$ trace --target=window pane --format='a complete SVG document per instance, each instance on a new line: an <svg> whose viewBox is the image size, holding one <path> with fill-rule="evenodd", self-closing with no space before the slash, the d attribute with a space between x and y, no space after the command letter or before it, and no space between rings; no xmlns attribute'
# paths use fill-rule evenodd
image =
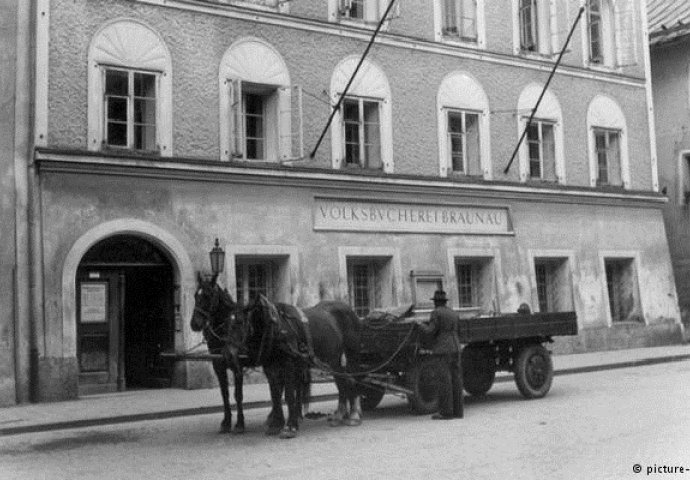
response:
<svg viewBox="0 0 690 480"><path fill-rule="evenodd" d="M245 94L245 114L262 115L263 113L263 99L261 96L252 94Z"/></svg>
<svg viewBox="0 0 690 480"><path fill-rule="evenodd" d="M445 34L452 35L458 35L458 29L457 27L458 23L456 15L456 5L458 0L443 0L443 18L444 24L443 29Z"/></svg>
<svg viewBox="0 0 690 480"><path fill-rule="evenodd" d="M359 122L359 102L355 100L356 101L350 100L345 100L343 103L344 112L343 114L345 121L350 121Z"/></svg>
<svg viewBox="0 0 690 480"><path fill-rule="evenodd" d="M543 167L542 178L550 180L555 180L555 136L554 131L555 129L553 124L544 123L542 126L542 143Z"/></svg>
<svg viewBox="0 0 690 480"><path fill-rule="evenodd" d="M115 97L107 97L107 116L108 120L127 121L127 98Z"/></svg>
<svg viewBox="0 0 690 480"><path fill-rule="evenodd" d="M248 159L264 159L264 154L263 141L260 139L253 139L247 138L246 144L247 148L246 154Z"/></svg>
<svg viewBox="0 0 690 480"><path fill-rule="evenodd" d="M139 73L134 73L134 95L139 97L154 98L156 97L155 90L155 75Z"/></svg>
<svg viewBox="0 0 690 480"><path fill-rule="evenodd" d="M126 123L108 122L106 134L107 138L107 144L113 146L127 146L127 127Z"/></svg>
<svg viewBox="0 0 690 480"><path fill-rule="evenodd" d="M379 105L377 102L363 102L364 128L364 139L365 159L367 167L375 169L381 167L380 140Z"/></svg>
<svg viewBox="0 0 690 480"><path fill-rule="evenodd" d="M475 290L475 281L476 269L473 264L467 263L457 264L457 276L459 299L459 303L460 307L470 307L474 306L474 299L476 295Z"/></svg>
<svg viewBox="0 0 690 480"><path fill-rule="evenodd" d="M259 138L263 137L263 120L261 116L247 115L245 122L246 132L247 138Z"/></svg>
<svg viewBox="0 0 690 480"><path fill-rule="evenodd" d="M448 126L449 132L456 133L463 133L462 126L462 114L458 112L448 112Z"/></svg>
<svg viewBox="0 0 690 480"><path fill-rule="evenodd" d="M548 292L547 290L548 286L547 269L545 263L537 263L535 266L535 270L538 296L539 310L541 312L549 312L548 301Z"/></svg>
<svg viewBox="0 0 690 480"><path fill-rule="evenodd" d="M128 96L129 92L128 88L129 82L129 73L125 71L111 70L106 70L106 78L105 95L113 95Z"/></svg>
<svg viewBox="0 0 690 480"><path fill-rule="evenodd" d="M154 150L157 148L156 141L156 130L154 125L143 125L135 124L134 129L134 148L142 150Z"/></svg>
<svg viewBox="0 0 690 480"><path fill-rule="evenodd" d="M363 317L369 313L370 307L370 270L369 265L363 264L353 265L353 276L352 280L353 296L353 306L357 315Z"/></svg>
<svg viewBox="0 0 690 480"><path fill-rule="evenodd" d="M155 100L134 99L134 122L139 123L143 123L151 125L155 125L156 121L156 104Z"/></svg>
<svg viewBox="0 0 690 480"><path fill-rule="evenodd" d="M452 163L451 167L453 172L465 173L464 159L463 148L463 134L451 134L450 139L451 155Z"/></svg>
<svg viewBox="0 0 690 480"><path fill-rule="evenodd" d="M529 175L533 178L541 178L541 159L540 148L539 127L539 123L533 123L528 126L527 131L528 156L529 164Z"/></svg>
<svg viewBox="0 0 690 480"><path fill-rule="evenodd" d="M466 133L465 137L466 143L466 150L468 169L467 174L474 175L482 174L480 155L480 143L479 120L479 115L467 113L465 116L465 123Z"/></svg>
<svg viewBox="0 0 690 480"><path fill-rule="evenodd" d="M351 6L349 12L350 18L363 19L364 17L364 0L351 0Z"/></svg>

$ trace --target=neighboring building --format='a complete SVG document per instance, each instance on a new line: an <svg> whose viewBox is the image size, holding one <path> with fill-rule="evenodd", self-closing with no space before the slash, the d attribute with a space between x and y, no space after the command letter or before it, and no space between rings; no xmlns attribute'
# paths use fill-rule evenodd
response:
<svg viewBox="0 0 690 480"><path fill-rule="evenodd" d="M690 3L685 0L648 0L652 81L655 108L657 147L659 166L660 184L667 193L669 201L664 210L670 252L673 265L681 315L686 331L690 325L690 139Z"/></svg>
<svg viewBox="0 0 690 480"><path fill-rule="evenodd" d="M659 194L653 140L645 10L637 0L591 0L532 124L526 125L580 6L570 0L433 0L399 0L346 96L320 148L310 157L333 105L344 90L387 3L382 0L37 0L35 12L35 85L32 165L38 173L26 223L31 226L34 310L27 326L37 368L18 367L17 380L35 385L38 400L70 398L84 392L169 384L191 388L211 383L208 365L198 362L166 364L156 354L165 349L184 351L201 341L189 328L197 270L208 270L208 252L218 237L227 254L222 283L243 302L257 292L305 307L333 297L346 300L362 315L377 307L414 301L423 308L439 284L448 291L452 306L467 315L515 311L523 301L540 311L576 310L581 331L577 337L557 339L555 350L569 352L665 344L681 341L681 324L662 215L665 198ZM526 126L527 136L514 164L505 172L517 140ZM24 347L15 357L30 356Z"/></svg>

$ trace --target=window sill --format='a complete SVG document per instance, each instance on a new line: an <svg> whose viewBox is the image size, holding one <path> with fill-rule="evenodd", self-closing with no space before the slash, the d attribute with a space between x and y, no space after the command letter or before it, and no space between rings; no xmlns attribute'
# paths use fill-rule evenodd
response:
<svg viewBox="0 0 690 480"><path fill-rule="evenodd" d="M361 19L355 19L340 17L333 21L345 26L353 27L361 29L370 30L374 30L377 28L379 20L374 21L370 21ZM387 31L390 23L390 19L383 23L381 31Z"/></svg>
<svg viewBox="0 0 690 480"><path fill-rule="evenodd" d="M100 150L102 153L109 154L125 154L129 156L158 158L161 157L161 152L159 149L153 150L142 150L131 148L123 147L109 146L103 145Z"/></svg>
<svg viewBox="0 0 690 480"><path fill-rule="evenodd" d="M216 0L216 2L221 4L225 4L236 7L266 12L289 13L289 3L285 2L281 4L279 2L276 6L264 5L258 4L250 1L234 0Z"/></svg>
<svg viewBox="0 0 690 480"><path fill-rule="evenodd" d="M478 39L463 38L458 36L442 34L438 37L437 41L444 44L449 45L477 49L484 48L479 44Z"/></svg>
<svg viewBox="0 0 690 480"><path fill-rule="evenodd" d="M558 54L553 54L541 53L541 52L522 49L519 49L516 54L516 55L527 58L544 61L549 61L554 62L557 58Z"/></svg>

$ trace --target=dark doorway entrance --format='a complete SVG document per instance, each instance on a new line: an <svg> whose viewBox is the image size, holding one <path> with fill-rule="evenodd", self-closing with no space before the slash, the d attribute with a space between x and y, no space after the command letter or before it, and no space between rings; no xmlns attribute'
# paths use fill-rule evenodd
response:
<svg viewBox="0 0 690 480"><path fill-rule="evenodd" d="M164 253L153 244L137 237L120 235L101 241L87 252L79 266L77 282L78 310L78 354L80 369L80 393L89 393L120 390L127 388L159 388L170 386L172 362L159 358L159 352L174 349L174 279L173 268Z"/></svg>

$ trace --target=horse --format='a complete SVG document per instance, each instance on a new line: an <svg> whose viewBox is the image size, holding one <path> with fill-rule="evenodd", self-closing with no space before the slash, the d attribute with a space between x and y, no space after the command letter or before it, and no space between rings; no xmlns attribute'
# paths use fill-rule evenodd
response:
<svg viewBox="0 0 690 480"><path fill-rule="evenodd" d="M226 289L222 289L216 284L217 274L213 275L209 281L205 280L198 274L198 286L195 296L195 305L190 323L193 331L202 331L210 354L222 354L224 358L219 358L212 361L214 371L220 388L224 409L224 417L220 427L220 433L232 433L232 414L229 398L229 387L227 369L231 370L234 376L234 395L237 411L237 420L234 431L239 434L245 432L245 426L243 408L243 368L253 366L238 355L229 356L226 351L228 328L234 317L243 313L243 309L233 301Z"/></svg>
<svg viewBox="0 0 690 480"><path fill-rule="evenodd" d="M314 367L333 374L338 391L338 408L329 418L329 425L360 425L362 413L359 394L353 369L357 367L361 327L360 320L348 305L338 301L325 301L303 311L284 303L273 304L264 295L259 294L252 305L248 306L243 317L236 317L229 330L230 343L235 346L243 343L250 355L264 365L264 370L269 366L268 378L274 407L280 406L271 411L269 428L282 428L280 438L294 438L298 429L302 403L306 403L301 392L308 391L309 378L299 373ZM285 423L282 407L275 399L284 388L289 417ZM231 347L231 355L235 356L239 350Z"/></svg>
<svg viewBox="0 0 690 480"><path fill-rule="evenodd" d="M195 305L190 327L195 331L202 331L208 347L209 353L223 356L212 361L214 371L217 377L224 407L224 416L219 433L244 433L245 427L243 408L243 369L262 366L271 388L272 409L267 421L268 425L267 435L274 435L280 433L282 426L280 419L282 415L282 399L284 388L284 377L283 364L279 362L261 361L258 355L247 355L248 346L253 347L251 340L251 330L243 330L249 323L242 321L246 309L234 301L226 289L222 289L216 284L217 274L207 281L198 274L198 288L195 294ZM295 371L296 379L303 379L296 394L296 408L301 413L302 405L308 403L310 378L309 370L305 365ZM235 389L234 394L237 411L237 423L232 431L232 413L229 400L228 368L233 372ZM235 330L235 336L227 335L232 323L242 326Z"/></svg>

